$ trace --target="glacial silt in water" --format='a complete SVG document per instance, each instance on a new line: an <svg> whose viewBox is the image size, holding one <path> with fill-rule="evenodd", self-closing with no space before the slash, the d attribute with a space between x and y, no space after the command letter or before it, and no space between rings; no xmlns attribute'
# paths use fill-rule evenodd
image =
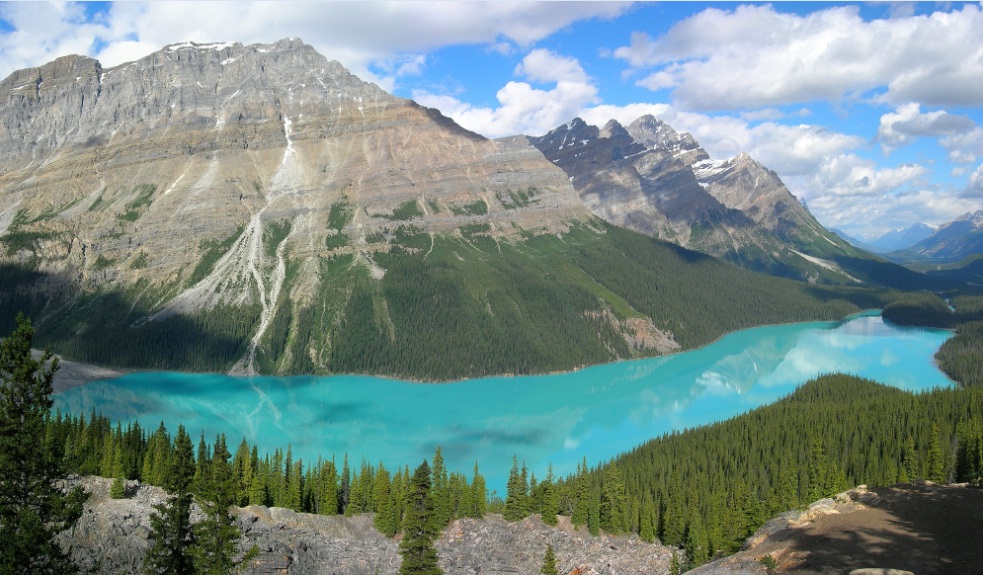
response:
<svg viewBox="0 0 983 575"><path fill-rule="evenodd" d="M903 328L887 324L877 315L863 314L838 322L819 322L763 327L732 333L703 348L666 357L608 364L556 375L484 378L445 384L420 384L366 376L231 377L225 375L145 372L88 384L55 395L55 407L65 412L87 415L94 408L114 420L137 421L151 431L163 420L172 433L181 422L195 438L203 430L208 441L225 432L232 450L244 436L262 452L291 445L294 457L308 462L335 454L339 466L344 453L356 470L363 457L372 464L382 461L389 469L430 459L439 444L449 468L469 475L476 459L491 488L504 497L504 485L515 454L541 479L551 461L557 476L573 472L584 457L591 466L667 432L719 421L781 398L812 376L837 371L855 374L911 391L953 385L934 365L933 355L951 333L940 330Z"/></svg>

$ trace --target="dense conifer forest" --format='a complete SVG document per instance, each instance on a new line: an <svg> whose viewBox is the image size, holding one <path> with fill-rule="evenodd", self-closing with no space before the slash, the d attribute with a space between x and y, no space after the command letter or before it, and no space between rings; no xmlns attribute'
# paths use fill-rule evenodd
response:
<svg viewBox="0 0 983 575"><path fill-rule="evenodd" d="M527 235L521 240L498 240L485 228L462 228L460 236L421 233L408 225L394 229L386 250L376 252L371 263L386 272L382 279L372 279L363 260L344 253L320 259L320 286L300 299L290 295L298 274L297 263L288 264L275 315L261 342L257 357L261 373L293 374L368 373L431 381L508 373L525 374L566 370L607 361L655 355L661 351L630 344L626 338L628 320L649 319L684 349L702 346L731 331L766 324L838 319L862 309L883 307L897 294L883 289L812 285L755 273L720 260L597 221L557 235ZM9 330L18 311L35 319L38 341L69 359L110 366L161 370L226 371L244 354L259 323L261 305L224 305L192 313L148 319L159 306L188 286L184 284L161 286L138 284L121 291L106 289L77 296L70 280L7 264L0 269L0 330Z"/></svg>
<svg viewBox="0 0 983 575"><path fill-rule="evenodd" d="M694 565L733 551L769 517L861 483L883 485L918 479L983 483L983 375L983 297L964 293L945 299L935 294L788 284L731 267L710 258L610 228L607 243L576 242L577 235L530 239L521 249L486 238L463 241L414 236L402 238L405 246L426 242L431 258L402 247L379 259L388 269L385 280L373 282L352 273L350 262L327 262L326 271L347 278L343 320L333 327L330 366L337 371L397 372L407 377L447 378L466 373L536 371L605 360L604 352L625 343L609 324L582 312L601 303L618 318L640 313L662 322L687 317L673 327L679 342L690 347L747 324L790 321L803 317L838 317L860 308L884 306L884 319L903 325L936 326L957 332L936 354L940 365L961 387L914 394L847 375L827 375L808 382L782 400L727 421L662 436L604 463L583 461L574 475L558 477L550 470L538 479L516 454L504 498L489 496L478 463L467 473L446 468L439 447L429 463L430 530L438 532L454 519L500 512L510 522L536 515L549 525L566 515L574 526L596 533L636 533L644 540L682 547ZM411 461L396 470L337 454L314 461L295 460L289 447L262 454L243 439L232 451L231 437L200 438L193 459L195 472L186 489L203 502L209 495L209 477L228 476L230 504L277 506L324 515L372 513L377 530L392 537L406 529L408 510L423 481L410 475ZM186 457L187 430L145 429L136 423L112 422L95 412L86 416L52 413L43 426L45 451L58 457L65 470L116 478L115 496L125 496L124 479L162 486L175 485L173 458ZM277 315L273 324L301 325L339 303L325 293L294 322ZM262 359L272 366L298 337L283 338ZM728 280L704 286L703 266L719 274L723 265ZM233 337L222 347L200 350L230 357L239 352ZM479 250L484 254L481 266L457 255L460 250ZM585 320L600 337L577 338ZM670 307L687 299L704 303L684 309ZM248 313L238 330L254 320Z"/></svg>
<svg viewBox="0 0 983 575"><path fill-rule="evenodd" d="M941 482L956 480L980 484L983 477L983 387L949 388L914 394L848 375L828 375L809 382L783 400L720 423L663 436L602 464L584 461L570 477L555 477L551 471L538 479L516 456L504 499L489 500L478 462L469 475L445 467L439 448L430 461L434 528L441 529L454 519L496 512L513 521L537 514L548 524L555 524L559 515L569 516L573 524L594 533L637 533L642 539L685 548L694 564L734 550L770 516L861 483L883 485L923 478ZM409 500L410 468L389 469L366 461L350 462L344 456L310 462L293 459L290 448L262 454L243 440L232 454L223 435L211 442L198 438L192 493L216 465L226 469L235 487L231 501L237 505L258 504L329 515L375 513L374 522L379 531L392 537L403 529ZM55 413L46 421L45 442L71 472L139 480L153 485L167 485L178 438L188 436L182 427L174 435L162 425L154 430L112 422L94 412L87 417Z"/></svg>

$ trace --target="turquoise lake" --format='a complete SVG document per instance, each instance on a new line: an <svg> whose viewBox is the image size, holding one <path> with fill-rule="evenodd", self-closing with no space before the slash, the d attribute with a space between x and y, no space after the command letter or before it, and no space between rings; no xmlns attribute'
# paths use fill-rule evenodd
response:
<svg viewBox="0 0 983 575"><path fill-rule="evenodd" d="M243 437L259 447L260 453L291 444L294 457L308 462L334 454L339 465L345 452L356 470L363 457L374 465L381 461L391 470L407 464L411 470L440 446L448 467L469 475L476 459L491 489L501 495L515 454L541 479L551 462L557 476L572 473L585 456L591 466L667 432L723 420L781 398L812 377L835 370L859 375L908 390L923 390L953 384L934 364L933 355L951 333L941 330L896 327L883 321L877 313L865 313L837 322L819 322L763 327L732 333L703 348L660 358L613 363L556 375L486 378L443 384L421 384L367 376L293 377L233 377L224 375L146 372L91 383L54 395L56 409L86 416L94 408L113 420L134 421L153 431L162 420L172 433L182 422L196 441L202 430L210 443L218 433L226 433L232 451Z"/></svg>

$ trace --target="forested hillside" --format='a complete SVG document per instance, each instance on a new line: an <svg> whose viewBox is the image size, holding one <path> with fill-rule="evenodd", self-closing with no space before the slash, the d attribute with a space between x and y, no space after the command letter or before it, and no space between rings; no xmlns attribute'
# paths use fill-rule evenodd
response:
<svg viewBox="0 0 983 575"><path fill-rule="evenodd" d="M432 492L435 499L435 521L441 529L453 518L481 516L494 511L513 521L538 513L547 524L555 524L557 515L569 515L573 524L594 532L637 533L645 540L684 547L694 563L701 563L717 552L732 552L769 516L859 484L885 485L922 478L938 481L967 481L978 485L983 479L983 387L952 388L914 394L852 376L830 375L808 382L785 399L724 422L661 437L596 467L586 462L570 477L536 477L515 459L505 498L489 500L478 464L467 474L445 468L439 449L432 460ZM292 459L289 448L263 455L243 440L232 455L223 436L211 444L200 438L195 464L200 473L217 462L230 468L232 500L240 504L264 504L323 514L374 513L377 529L391 536L401 530L411 462L393 471L367 462L349 463L344 455L329 456L312 463ZM165 484L176 440L187 435L182 427L174 437L163 426L152 432L134 424L121 427L94 413L87 418L55 415L47 422L47 444L59 447L67 467L72 471Z"/></svg>
<svg viewBox="0 0 983 575"><path fill-rule="evenodd" d="M502 373L528 374L562 370L613 360L655 355L705 344L730 331L763 324L837 319L864 308L879 308L894 295L875 289L818 286L757 274L702 254L596 221L590 226L580 224L561 234L528 235L520 241L499 240L486 226L463 230L463 235L419 233L409 226L394 229L386 250L376 251L371 262L347 253L320 259L318 290L301 299L288 296L300 272L298 264L288 263L276 310L257 349L256 362L262 373L373 373L425 380L443 380ZM150 285L75 297L66 289L45 290L63 297L42 298L31 287L62 281L37 271L5 266L6 288L0 298L0 327L9 325L20 310L37 319L38 340L69 359L99 364L147 369L226 371L246 352L263 310L258 303L237 306L224 304L210 309L152 319Z"/></svg>

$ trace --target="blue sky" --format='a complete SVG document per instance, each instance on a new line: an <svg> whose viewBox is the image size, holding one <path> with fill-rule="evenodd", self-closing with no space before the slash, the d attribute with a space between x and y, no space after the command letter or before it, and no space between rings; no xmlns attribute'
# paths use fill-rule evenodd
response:
<svg viewBox="0 0 983 575"><path fill-rule="evenodd" d="M600 126L612 118L626 124L648 112L695 136L715 159L725 159L745 151L775 171L824 225L869 238L918 222L937 225L983 207L983 10L979 3L799 3L751 4L683 2L656 3L582 2L297 2L261 2L0 3L0 76L74 52L98 57L106 67L141 58L166 45L183 41L265 43L298 36L357 75L399 95L438 109L468 128L492 138L519 133L539 135L577 116Z"/></svg>

